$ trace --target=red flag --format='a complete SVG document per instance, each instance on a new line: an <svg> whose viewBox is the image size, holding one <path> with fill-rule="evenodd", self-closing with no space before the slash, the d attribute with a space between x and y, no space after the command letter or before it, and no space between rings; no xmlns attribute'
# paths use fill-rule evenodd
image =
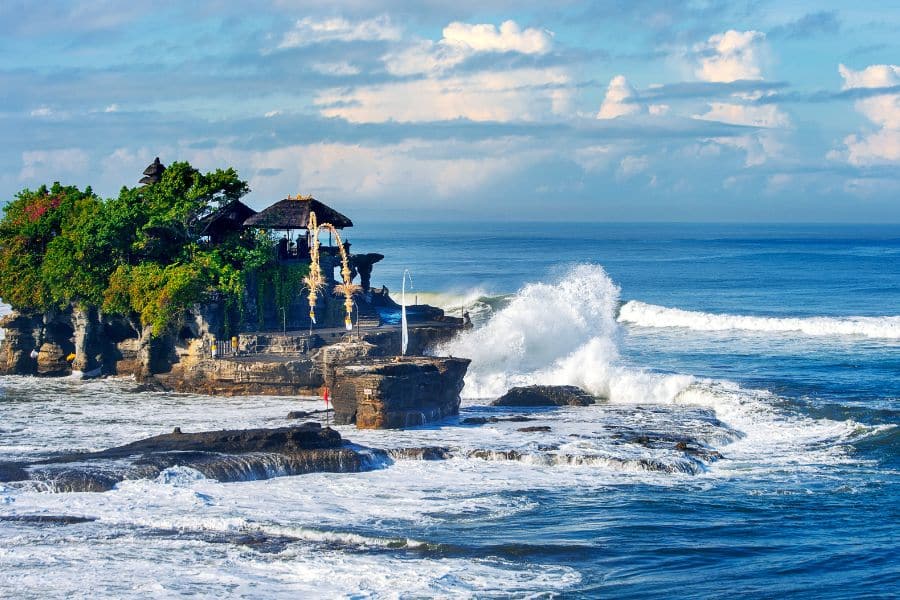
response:
<svg viewBox="0 0 900 600"><path fill-rule="evenodd" d="M329 400L329 391L327 387L328 386L323 386L323 398L327 409L328 406Z"/></svg>

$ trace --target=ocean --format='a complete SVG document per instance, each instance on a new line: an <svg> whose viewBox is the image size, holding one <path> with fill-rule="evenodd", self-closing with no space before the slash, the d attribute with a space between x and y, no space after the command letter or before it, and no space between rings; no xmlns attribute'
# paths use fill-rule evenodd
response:
<svg viewBox="0 0 900 600"><path fill-rule="evenodd" d="M56 493L36 485L0 484L0 598L150 596L319 597L892 598L900 584L900 226L509 223L362 224L346 232L355 252L381 252L388 257L374 268L373 283L398 292L404 268L413 274L409 301L437 303L454 315L468 312L476 326L437 352L472 358L459 419L404 431L339 431L354 442L381 448L438 445L454 448L454 457L444 461L391 460L364 474L318 474L221 484L185 467L170 469L154 480L127 480L107 493ZM286 412L323 407L317 399L278 397L217 398L143 391L131 379L80 381L0 377L0 461L39 457L63 450L96 450L168 431L287 425ZM523 410L488 406L511 386L535 383L578 385L609 400L591 407ZM89 516L93 521L67 524L12 520L20 515ZM471 417L498 418L481 426L459 423ZM546 430L526 432L514 416Z"/></svg>

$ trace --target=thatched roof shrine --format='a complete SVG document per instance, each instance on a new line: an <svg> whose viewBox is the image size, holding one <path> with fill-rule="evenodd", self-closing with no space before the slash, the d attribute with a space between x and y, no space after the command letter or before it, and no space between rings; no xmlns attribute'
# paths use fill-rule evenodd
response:
<svg viewBox="0 0 900 600"><path fill-rule="evenodd" d="M214 240L227 233L241 230L244 222L249 218L257 214L254 210L238 200L234 200L200 219L199 223L201 230L201 235L208 235Z"/></svg>
<svg viewBox="0 0 900 600"><path fill-rule="evenodd" d="M244 226L253 228L281 230L307 229L308 225L310 212L315 212L318 223L329 223L338 229L354 226L352 221L344 215L313 198L298 196L297 198L289 197L274 204L244 221Z"/></svg>
<svg viewBox="0 0 900 600"><path fill-rule="evenodd" d="M142 173L146 176L139 180L139 183L146 185L154 184L160 181L162 174L165 170L165 168L161 163L159 157L156 157L153 163L150 164Z"/></svg>

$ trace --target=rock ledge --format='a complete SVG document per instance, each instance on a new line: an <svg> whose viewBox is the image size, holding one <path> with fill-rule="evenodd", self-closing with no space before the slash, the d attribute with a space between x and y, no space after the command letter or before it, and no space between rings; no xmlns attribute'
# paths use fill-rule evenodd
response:
<svg viewBox="0 0 900 600"><path fill-rule="evenodd" d="M596 404L600 399L589 394L578 386L563 386L531 385L533 386L514 387L501 397L493 402L493 406L585 406Z"/></svg>

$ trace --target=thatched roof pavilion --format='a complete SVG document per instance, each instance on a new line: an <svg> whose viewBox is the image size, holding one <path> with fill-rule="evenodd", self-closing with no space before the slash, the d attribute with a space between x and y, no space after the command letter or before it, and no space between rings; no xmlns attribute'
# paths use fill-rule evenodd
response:
<svg viewBox="0 0 900 600"><path fill-rule="evenodd" d="M244 227L275 230L287 230L308 229L310 212L315 212L318 223L329 223L338 229L354 226L352 221L346 216L313 198L308 196L299 196L297 197L289 197L274 204L247 219L243 223Z"/></svg>
<svg viewBox="0 0 900 600"><path fill-rule="evenodd" d="M241 230L244 222L249 218L257 214L254 210L238 200L234 200L200 219L199 223L201 235L207 235L214 242L220 239L229 233Z"/></svg>

